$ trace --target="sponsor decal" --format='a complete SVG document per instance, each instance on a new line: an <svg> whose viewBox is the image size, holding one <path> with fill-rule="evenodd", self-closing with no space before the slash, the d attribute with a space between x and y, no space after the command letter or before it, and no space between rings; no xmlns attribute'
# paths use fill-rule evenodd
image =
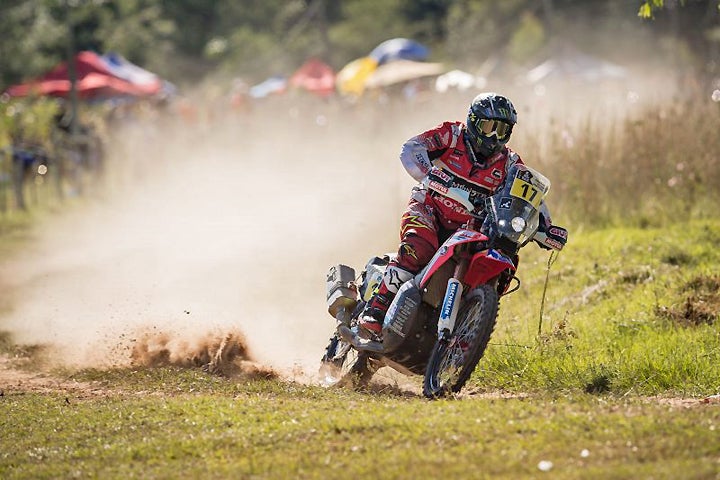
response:
<svg viewBox="0 0 720 480"><path fill-rule="evenodd" d="M445 172L441 169L437 168L433 168L430 173L430 175L436 176L443 181L448 182L452 181L452 177Z"/></svg>
<svg viewBox="0 0 720 480"><path fill-rule="evenodd" d="M445 298L442 314L441 316L444 318L448 318L450 317L457 293L459 284L460 283L454 282L449 285L447 294Z"/></svg>
<svg viewBox="0 0 720 480"><path fill-rule="evenodd" d="M387 282L388 286L394 287L397 292L404 282L400 279L398 271L395 269L389 269L387 276L388 277Z"/></svg>
<svg viewBox="0 0 720 480"><path fill-rule="evenodd" d="M455 189L463 191L469 193L475 193L477 192L473 189L472 189L470 185L463 183L461 183L456 181L452 183L451 187Z"/></svg>
<svg viewBox="0 0 720 480"><path fill-rule="evenodd" d="M509 197L502 197L499 202L498 207L500 209L510 209L512 204L512 199Z"/></svg>
<svg viewBox="0 0 720 480"><path fill-rule="evenodd" d="M456 149L453 149L449 156L450 159L457 161L461 161L462 157L463 159L464 152L455 148Z"/></svg>
<svg viewBox="0 0 720 480"><path fill-rule="evenodd" d="M460 178L455 178L452 184L452 187L462 190L466 192L473 193L484 196L489 194L492 192L484 186L468 180Z"/></svg>
<svg viewBox="0 0 720 480"><path fill-rule="evenodd" d="M472 238L474 235L474 233L464 230L460 230L453 235L453 238L458 242L459 242Z"/></svg>
<svg viewBox="0 0 720 480"><path fill-rule="evenodd" d="M440 193L444 194L448 192L448 187L447 187L436 181L430 181L429 186L429 188L434 190Z"/></svg>
<svg viewBox="0 0 720 480"><path fill-rule="evenodd" d="M498 251L493 249L489 249L487 253L487 256L496 260L501 261L508 263L512 263L507 257Z"/></svg>
<svg viewBox="0 0 720 480"><path fill-rule="evenodd" d="M503 172L497 169L493 169L491 173L492 176L497 179L502 179L503 175Z"/></svg>
<svg viewBox="0 0 720 480"><path fill-rule="evenodd" d="M406 318L400 318L392 320L388 328L402 338L404 338L405 334L402 330L404 326ZM392 317L395 317L395 311L392 312Z"/></svg>
<svg viewBox="0 0 720 480"><path fill-rule="evenodd" d="M516 177L520 179L529 183L531 182L533 177L531 173L529 171L525 170L519 170L517 173Z"/></svg>
<svg viewBox="0 0 720 480"><path fill-rule="evenodd" d="M551 238L546 238L543 243L546 245L551 247L557 250L562 250L563 246L560 242Z"/></svg>
<svg viewBox="0 0 720 480"><path fill-rule="evenodd" d="M387 318L391 319L387 327L401 337L403 338L407 335L403 331L408 319L411 317L417 308L418 304L414 299L409 296L404 295L400 293L396 302L393 302Z"/></svg>
<svg viewBox="0 0 720 480"><path fill-rule="evenodd" d="M491 185L492 185L496 186L500 184L500 182L499 180L492 177L486 176L485 178L484 176L484 181Z"/></svg>
<svg viewBox="0 0 720 480"><path fill-rule="evenodd" d="M424 170L428 170L430 168L430 164L428 162L421 153L419 153L419 152L415 154L415 158L417 162L418 165L422 166Z"/></svg>
<svg viewBox="0 0 720 480"><path fill-rule="evenodd" d="M447 197L441 196L439 197L435 197L436 201L440 203L443 206L454 211L454 212L464 214L462 213L467 213L467 209L461 205Z"/></svg>
<svg viewBox="0 0 720 480"><path fill-rule="evenodd" d="M417 256L415 248L408 244L405 243L400 246L402 256L409 256L417 260Z"/></svg>
<svg viewBox="0 0 720 480"><path fill-rule="evenodd" d="M548 231L549 234L563 239L567 240L567 236L568 234L566 230L561 228L555 227L551 227Z"/></svg>

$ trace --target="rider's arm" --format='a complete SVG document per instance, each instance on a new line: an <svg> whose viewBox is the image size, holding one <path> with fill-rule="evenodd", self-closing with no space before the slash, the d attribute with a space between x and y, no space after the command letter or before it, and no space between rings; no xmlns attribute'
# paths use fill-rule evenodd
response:
<svg viewBox="0 0 720 480"><path fill-rule="evenodd" d="M438 158L449 148L453 148L457 143L460 132L460 128L457 122L444 122L437 127L413 137L403 144L400 155L400 159L403 166L406 170L415 180L420 181L426 176L433 166L433 161Z"/></svg>

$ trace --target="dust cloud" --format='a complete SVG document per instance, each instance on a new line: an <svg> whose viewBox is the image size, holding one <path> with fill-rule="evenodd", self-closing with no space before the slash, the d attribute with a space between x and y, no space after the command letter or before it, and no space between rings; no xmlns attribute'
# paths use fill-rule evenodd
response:
<svg viewBox="0 0 720 480"><path fill-rule="evenodd" d="M99 367L163 363L192 364L232 334L234 354L275 372L315 372L334 324L325 306L325 273L335 263L347 263L359 271L370 256L396 249L399 219L413 182L397 160L400 146L406 139L445 120L464 120L467 105L476 92L422 98L411 104L401 98L387 103L369 100L353 106L333 100L285 97L258 103L251 111L236 115L225 114L187 124L174 117L131 121L110 130L108 179L103 188L90 189L89 201L67 208L42 221L18 256L0 261L0 283L9 312L0 318L0 332L10 332L15 343L50 345L54 364ZM509 94L520 110L520 127L512 140L526 159L532 155L523 151L523 129L541 121L535 113L549 114L545 107L527 111L528 102ZM489 85L488 89L508 93L502 88Z"/></svg>
<svg viewBox="0 0 720 480"><path fill-rule="evenodd" d="M0 330L10 332L17 343L49 345L57 365L102 367L137 362L151 364L161 359L181 365L230 332L240 332L243 357L280 372L291 369L314 372L335 324L325 308L325 274L330 266L341 261L360 268L369 256L396 248L397 224L412 182L396 161L401 143L412 133L393 124L383 111L343 108L337 104L307 99L302 107L270 104L261 110L190 126L176 120L130 123L111 134L109 179L103 191L94 191L87 201L45 219L18 256L0 262L0 276L12 310L0 320Z"/></svg>

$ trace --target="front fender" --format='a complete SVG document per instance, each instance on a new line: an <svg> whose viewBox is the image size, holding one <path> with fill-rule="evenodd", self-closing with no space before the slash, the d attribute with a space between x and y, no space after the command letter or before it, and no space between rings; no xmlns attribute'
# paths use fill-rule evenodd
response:
<svg viewBox="0 0 720 480"><path fill-rule="evenodd" d="M462 281L472 289L480 285L488 283L492 279L498 276L499 274L508 269L515 271L516 267L512 260L497 250L491 249L478 252L472 257L469 267Z"/></svg>

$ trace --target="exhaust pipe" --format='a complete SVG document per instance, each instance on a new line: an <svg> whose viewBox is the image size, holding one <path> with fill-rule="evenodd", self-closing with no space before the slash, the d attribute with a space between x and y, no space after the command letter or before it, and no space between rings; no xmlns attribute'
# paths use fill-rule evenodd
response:
<svg viewBox="0 0 720 480"><path fill-rule="evenodd" d="M338 333L342 339L358 351L381 354L385 353L383 343L366 339L360 337L347 326L344 324L340 324L337 328Z"/></svg>

